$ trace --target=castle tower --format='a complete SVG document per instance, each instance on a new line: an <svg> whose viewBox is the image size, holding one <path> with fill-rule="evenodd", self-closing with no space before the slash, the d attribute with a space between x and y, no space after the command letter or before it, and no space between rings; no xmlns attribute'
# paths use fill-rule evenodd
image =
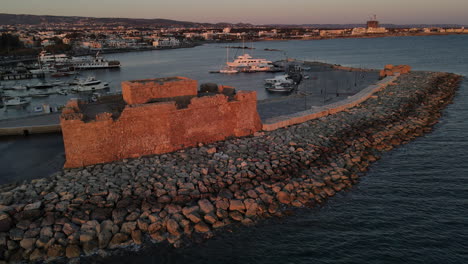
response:
<svg viewBox="0 0 468 264"><path fill-rule="evenodd" d="M375 14L371 19L372 20L367 21L367 29L372 28L379 28L379 21L377 21L377 18Z"/></svg>

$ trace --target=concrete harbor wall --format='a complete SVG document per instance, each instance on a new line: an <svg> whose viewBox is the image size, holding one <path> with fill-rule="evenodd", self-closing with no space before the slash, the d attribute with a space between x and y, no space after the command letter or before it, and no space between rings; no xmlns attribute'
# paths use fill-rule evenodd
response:
<svg viewBox="0 0 468 264"><path fill-rule="evenodd" d="M60 118L59 120L60 113L52 113L22 118L15 118L4 120L0 120L0 136L6 136L29 135L33 134L56 133L61 133Z"/></svg>
<svg viewBox="0 0 468 264"><path fill-rule="evenodd" d="M84 257L97 253L144 243L167 241L177 248L193 241L198 242L208 239L227 226L234 224L253 225L265 218L285 215L293 208L312 207L325 201L337 192L345 190L357 183L370 164L380 158L381 154L430 131L441 115L441 111L453 98L461 80L460 76L443 73L416 72L403 75L359 104L351 108L299 124L259 133L249 137L228 139L170 153L61 171L50 177L20 184L0 186L0 259L11 262L24 260L32 262L45 260L65 263L82 258L82 262L91 262Z"/></svg>
<svg viewBox="0 0 468 264"><path fill-rule="evenodd" d="M34 126L30 126L12 127L0 128L0 136L20 136L25 135L25 136L33 134L39 134L56 133L60 133L61 131L61 127L58 123L57 125L50 125Z"/></svg>

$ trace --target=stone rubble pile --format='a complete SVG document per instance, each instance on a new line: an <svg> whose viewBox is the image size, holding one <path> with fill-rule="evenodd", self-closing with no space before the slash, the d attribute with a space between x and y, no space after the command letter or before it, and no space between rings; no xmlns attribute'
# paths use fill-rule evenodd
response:
<svg viewBox="0 0 468 264"><path fill-rule="evenodd" d="M383 78L389 76L394 76L396 73L405 74L409 73L411 71L411 67L408 65L399 65L393 66L395 65L387 64L389 65L385 65L384 69L380 71L380 77Z"/></svg>
<svg viewBox="0 0 468 264"><path fill-rule="evenodd" d="M389 86L359 106L337 114L271 132L261 132L251 137L237 138L166 154L60 171L49 178L37 179L21 184L0 186L0 262L71 261L79 262L79 256L87 256L106 250L141 244L148 239L154 242L167 241L177 247L191 241L200 241L212 237L215 230L236 223L251 225L260 219L283 215L286 210L295 207L312 207L338 192L352 186L371 163L379 159L380 153L391 149L429 131L439 118L441 110L452 100L461 78L452 74L415 72L401 76L395 84Z"/></svg>

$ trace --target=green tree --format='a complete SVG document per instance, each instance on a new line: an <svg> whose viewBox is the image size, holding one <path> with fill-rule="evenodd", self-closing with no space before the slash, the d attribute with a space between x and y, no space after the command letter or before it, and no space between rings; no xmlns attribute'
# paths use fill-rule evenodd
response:
<svg viewBox="0 0 468 264"><path fill-rule="evenodd" d="M3 33L0 37L0 50L4 51L6 50L7 52L13 50L18 49L23 47L23 43L19 40L19 37L11 34Z"/></svg>

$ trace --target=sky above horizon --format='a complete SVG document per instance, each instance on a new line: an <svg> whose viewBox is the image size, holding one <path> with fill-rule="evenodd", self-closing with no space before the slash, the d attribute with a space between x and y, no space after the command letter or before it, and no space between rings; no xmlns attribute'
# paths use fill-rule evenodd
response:
<svg viewBox="0 0 468 264"><path fill-rule="evenodd" d="M333 24L364 23L371 15L376 14L381 23L400 24L459 24L468 25L468 0L393 0L389 1L375 0L320 0L241 0L231 1L209 0L172 0L168 1L154 0L16 0L1 0L0 13L46 15L105 17L147 18L161 18L187 21L215 23L219 22L265 24Z"/></svg>

